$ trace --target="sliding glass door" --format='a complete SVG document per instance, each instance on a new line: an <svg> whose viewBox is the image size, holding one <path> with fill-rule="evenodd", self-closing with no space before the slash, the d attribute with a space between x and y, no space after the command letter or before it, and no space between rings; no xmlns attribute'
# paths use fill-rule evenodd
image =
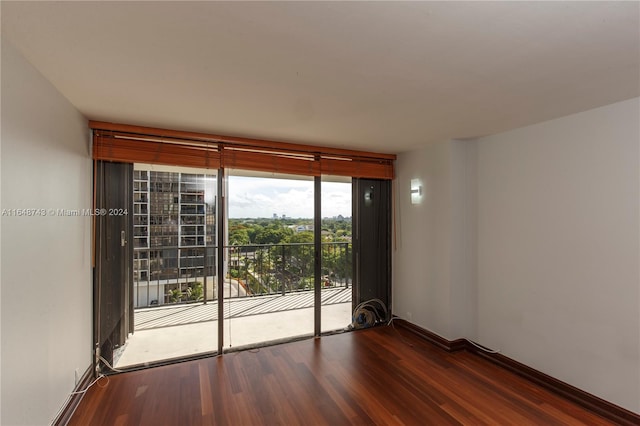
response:
<svg viewBox="0 0 640 426"><path fill-rule="evenodd" d="M217 310L214 301L217 292L216 259L217 178L215 171L142 164L135 164L133 170L133 210L130 216L133 226L132 247L133 267L132 299L134 324L133 331L119 357L114 360L116 367L137 365L211 352L217 350Z"/></svg>
<svg viewBox="0 0 640 426"><path fill-rule="evenodd" d="M314 178L232 170L223 183L227 197L223 212L218 195L218 174L210 170L136 163L124 166L128 172L117 187L129 189L121 196L130 206L128 214L121 217L126 234L127 249L123 253L129 280L117 279L107 287L122 293L122 304L127 303L127 317L115 336L118 340L107 360L110 366L119 369L216 352L219 346L226 350L314 335L317 311L321 311L319 331L324 332L343 329L350 323L352 306L351 187L350 179L334 178L322 182L320 194L316 194ZM316 233L315 206L318 196L323 205L320 231ZM219 251L217 227L223 223L223 242ZM319 246L320 270L316 271L316 250ZM316 299L316 283L319 283L320 298ZM110 336L106 346L111 345L114 337ZM102 317L102 323L113 314ZM317 234L321 243L316 246Z"/></svg>
<svg viewBox="0 0 640 426"><path fill-rule="evenodd" d="M313 178L258 173L234 170L228 178L228 242L225 248L227 270L224 282L224 347L228 349L258 345L269 342L310 335L314 332L314 187Z"/></svg>
<svg viewBox="0 0 640 426"><path fill-rule="evenodd" d="M351 322L354 303L375 298L389 304L390 256L390 181L356 179L326 176L322 178L227 169L218 171L174 166L98 162L96 178L97 207L123 213L96 217L96 332L98 348L96 362L110 368L119 369L256 346L345 329Z"/></svg>
<svg viewBox="0 0 640 426"><path fill-rule="evenodd" d="M352 242L352 191L351 178L331 176L323 176L321 190L322 231L321 236L322 242L321 269L322 273L321 280L322 291L321 298L321 332L327 332L344 329L352 322L353 281L352 262L353 253Z"/></svg>

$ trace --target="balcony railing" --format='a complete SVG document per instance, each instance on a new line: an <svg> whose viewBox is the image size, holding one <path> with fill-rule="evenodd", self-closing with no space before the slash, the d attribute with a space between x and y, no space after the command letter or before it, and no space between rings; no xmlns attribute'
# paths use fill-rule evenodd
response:
<svg viewBox="0 0 640 426"><path fill-rule="evenodd" d="M204 302L217 299L217 277L216 246L190 247L167 246L152 248L134 248L134 308L194 302ZM314 243L291 243L289 244L241 245L225 246L226 271L223 293L225 298L247 297L312 290L314 285ZM322 266L321 283L322 287L349 287L352 281L352 248L350 242L326 242L322 244L321 262Z"/></svg>

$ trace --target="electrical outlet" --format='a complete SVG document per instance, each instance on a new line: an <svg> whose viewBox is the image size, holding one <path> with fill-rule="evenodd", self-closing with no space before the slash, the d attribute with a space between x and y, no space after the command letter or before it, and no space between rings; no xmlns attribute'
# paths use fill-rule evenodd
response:
<svg viewBox="0 0 640 426"><path fill-rule="evenodd" d="M408 319L409 321L412 320L412 313L410 312L406 312L407 321Z"/></svg>
<svg viewBox="0 0 640 426"><path fill-rule="evenodd" d="M77 387L78 384L80 379L80 375L79 368L76 368L74 371L74 382Z"/></svg>

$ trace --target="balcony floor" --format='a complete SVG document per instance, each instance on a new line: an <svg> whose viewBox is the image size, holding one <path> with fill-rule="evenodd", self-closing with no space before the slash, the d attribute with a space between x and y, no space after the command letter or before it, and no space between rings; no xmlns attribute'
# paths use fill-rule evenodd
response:
<svg viewBox="0 0 640 426"><path fill-rule="evenodd" d="M131 366L157 361L216 351L218 330L217 320L218 310L217 300L206 303L166 306L136 310L134 314L135 332L130 337L116 362L115 367ZM313 291L302 291L283 295L274 295L229 299L224 302L224 348L230 348L313 334ZM322 332L345 328L351 321L351 309L352 287L322 289Z"/></svg>

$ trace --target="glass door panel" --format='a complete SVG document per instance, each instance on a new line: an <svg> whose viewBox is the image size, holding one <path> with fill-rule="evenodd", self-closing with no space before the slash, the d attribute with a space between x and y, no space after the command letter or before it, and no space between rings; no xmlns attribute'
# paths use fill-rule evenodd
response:
<svg viewBox="0 0 640 426"><path fill-rule="evenodd" d="M141 164L135 164L133 183L133 285L134 331L115 367L124 367L211 352L217 350L217 303L212 303L217 294L216 259L216 171Z"/></svg>
<svg viewBox="0 0 640 426"><path fill-rule="evenodd" d="M352 322L352 301L353 297L352 274L352 193L351 178L323 176L321 191L322 223L322 265L321 328L322 332L344 329Z"/></svg>
<svg viewBox="0 0 640 426"><path fill-rule="evenodd" d="M227 244L225 248L226 272L224 283L224 348L234 348L258 345L269 342L313 334L313 318L314 253L313 238L314 186L312 178L240 171L234 170L228 178L228 221Z"/></svg>

